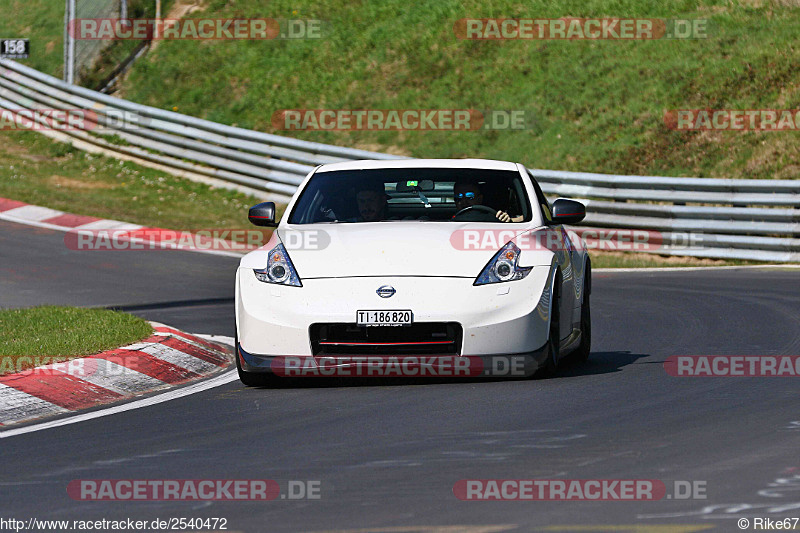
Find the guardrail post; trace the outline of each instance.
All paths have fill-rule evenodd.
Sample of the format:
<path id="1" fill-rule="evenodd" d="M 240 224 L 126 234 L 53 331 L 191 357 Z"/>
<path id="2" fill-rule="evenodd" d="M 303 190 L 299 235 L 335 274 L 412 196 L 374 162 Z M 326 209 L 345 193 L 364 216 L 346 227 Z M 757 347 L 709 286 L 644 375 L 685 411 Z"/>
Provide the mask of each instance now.
<path id="1" fill-rule="evenodd" d="M 70 24 L 75 19 L 76 9 L 75 0 L 65 0 L 64 35 L 64 81 L 70 84 L 74 84 L 75 60 L 75 38 L 70 31 Z"/>

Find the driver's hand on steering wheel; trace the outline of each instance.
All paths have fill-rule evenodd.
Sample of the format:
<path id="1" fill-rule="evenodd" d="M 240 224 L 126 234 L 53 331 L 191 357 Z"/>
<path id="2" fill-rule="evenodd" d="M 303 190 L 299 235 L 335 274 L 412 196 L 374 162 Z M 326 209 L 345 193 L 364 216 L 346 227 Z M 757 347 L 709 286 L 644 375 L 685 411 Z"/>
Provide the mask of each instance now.
<path id="1" fill-rule="evenodd" d="M 501 210 L 496 213 L 496 217 L 499 221 L 504 222 L 513 222 L 515 223 L 524 221 L 524 216 L 521 215 L 516 217 L 511 217 L 508 213 Z"/>

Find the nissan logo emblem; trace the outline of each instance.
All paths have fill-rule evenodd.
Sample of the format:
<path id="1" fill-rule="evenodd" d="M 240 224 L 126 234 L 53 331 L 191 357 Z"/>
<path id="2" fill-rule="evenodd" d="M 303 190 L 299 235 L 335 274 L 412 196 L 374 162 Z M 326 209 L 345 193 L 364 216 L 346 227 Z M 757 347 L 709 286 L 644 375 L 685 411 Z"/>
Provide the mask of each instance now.
<path id="1" fill-rule="evenodd" d="M 396 291 L 393 287 L 388 285 L 384 285 L 377 289 L 376 293 L 382 298 L 388 298 L 394 295 Z"/>

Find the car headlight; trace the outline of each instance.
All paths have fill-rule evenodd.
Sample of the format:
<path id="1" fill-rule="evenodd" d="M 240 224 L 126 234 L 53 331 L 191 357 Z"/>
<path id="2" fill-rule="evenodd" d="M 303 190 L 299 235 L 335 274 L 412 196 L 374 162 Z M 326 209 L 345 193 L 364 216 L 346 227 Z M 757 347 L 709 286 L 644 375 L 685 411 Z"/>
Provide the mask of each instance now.
<path id="1" fill-rule="evenodd" d="M 269 256 L 266 268 L 262 269 L 254 269 L 254 273 L 257 279 L 262 282 L 292 286 L 302 287 L 302 284 L 283 244 L 279 244 L 269 252 Z"/>
<path id="2" fill-rule="evenodd" d="M 532 267 L 519 267 L 518 262 L 521 251 L 512 241 L 503 246 L 498 252 L 483 269 L 475 281 L 473 285 L 480 285 L 512 281 L 524 278 L 532 269 Z"/>

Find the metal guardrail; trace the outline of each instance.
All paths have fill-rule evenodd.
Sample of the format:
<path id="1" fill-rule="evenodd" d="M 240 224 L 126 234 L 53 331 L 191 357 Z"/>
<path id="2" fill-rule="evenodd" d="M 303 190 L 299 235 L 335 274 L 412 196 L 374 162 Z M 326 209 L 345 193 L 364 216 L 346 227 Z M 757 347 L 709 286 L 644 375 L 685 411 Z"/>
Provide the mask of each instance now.
<path id="1" fill-rule="evenodd" d="M 316 164 L 361 159 L 403 159 L 399 156 L 310 142 L 226 125 L 138 104 L 69 84 L 13 61 L 0 60 L 0 107 L 12 110 L 28 109 L 93 110 L 97 118 L 83 129 L 65 130 L 50 135 L 75 143 L 78 147 L 100 151 L 194 179 L 213 179 L 269 194 L 277 200 L 288 200 L 304 177 Z M 657 233 L 664 246 L 640 250 L 674 255 L 800 263 L 800 180 L 709 179 L 611 175 L 531 169 L 546 195 L 571 197 L 585 202 L 588 214 L 583 226 L 602 228 L 639 229 Z M 686 248 L 687 236 L 693 244 Z"/>
<path id="2" fill-rule="evenodd" d="M 304 177 L 316 164 L 359 159 L 394 159 L 398 156 L 321 144 L 238 128 L 134 103 L 70 84 L 15 62 L 0 59 L 0 106 L 12 110 L 58 109 L 67 110 L 87 109 L 96 112 L 97 122 L 82 130 L 63 130 L 59 132 L 75 140 L 92 145 L 107 153 L 117 154 L 176 173 L 203 176 L 270 193 L 278 200 L 288 200 Z"/>

